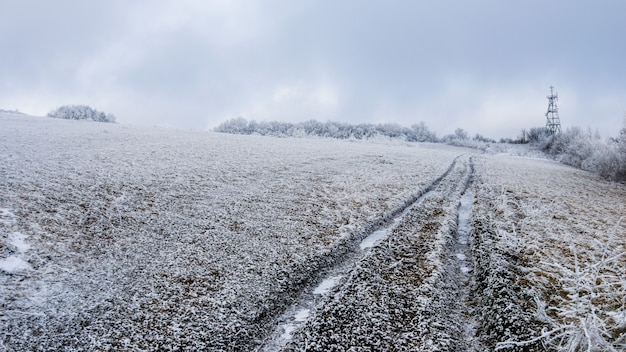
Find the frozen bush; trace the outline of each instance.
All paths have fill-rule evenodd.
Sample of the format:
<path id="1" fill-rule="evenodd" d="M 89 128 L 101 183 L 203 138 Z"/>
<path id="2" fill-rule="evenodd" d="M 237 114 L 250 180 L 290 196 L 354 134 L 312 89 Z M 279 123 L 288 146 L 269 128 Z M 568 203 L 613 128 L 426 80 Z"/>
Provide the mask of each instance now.
<path id="1" fill-rule="evenodd" d="M 549 154 L 559 161 L 572 166 L 596 173 L 607 179 L 617 181 L 626 181 L 626 118 L 618 138 L 613 138 L 607 141 L 602 140 L 599 135 L 593 133 L 589 130 L 585 131 L 578 127 L 569 128 L 564 132 L 560 134 L 556 134 L 546 139 L 539 144 L 540 148 L 545 152 Z"/>
<path id="2" fill-rule="evenodd" d="M 480 134 L 476 134 L 473 139 L 474 141 L 486 143 L 496 143 L 496 141 L 490 138 L 483 136 Z"/>
<path id="3" fill-rule="evenodd" d="M 412 130 L 415 140 L 415 141 L 422 142 L 438 142 L 438 139 L 435 133 L 430 131 L 423 121 L 418 124 L 410 126 Z"/>
<path id="4" fill-rule="evenodd" d="M 115 123 L 115 116 L 112 114 L 106 114 L 103 112 L 98 111 L 86 105 L 65 105 L 49 112 L 48 116 L 53 118 L 57 118 L 73 120 L 91 120 L 101 122 Z"/>
<path id="5" fill-rule="evenodd" d="M 534 143 L 541 142 L 545 140 L 549 137 L 549 133 L 547 129 L 544 127 L 534 127 L 532 128 L 531 129 L 527 131 L 523 131 L 525 141 L 529 143 Z"/>

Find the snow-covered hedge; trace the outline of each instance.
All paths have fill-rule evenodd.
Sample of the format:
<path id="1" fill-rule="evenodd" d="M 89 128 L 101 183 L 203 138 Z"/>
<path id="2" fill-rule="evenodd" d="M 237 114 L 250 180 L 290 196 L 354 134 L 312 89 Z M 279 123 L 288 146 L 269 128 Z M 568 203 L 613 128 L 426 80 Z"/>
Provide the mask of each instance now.
<path id="1" fill-rule="evenodd" d="M 363 124 L 353 125 L 344 123 L 329 121 L 324 123 L 313 120 L 297 123 L 273 121 L 249 121 L 240 117 L 222 123 L 213 130 L 217 132 L 249 135 L 253 134 L 284 137 L 302 137 L 309 136 L 342 139 L 367 139 L 380 136 L 403 139 L 410 142 L 438 142 L 439 140 L 435 133 L 431 132 L 423 122 L 418 124 L 413 125 L 409 128 L 394 124 Z"/>
<path id="2" fill-rule="evenodd" d="M 86 105 L 65 105 L 49 112 L 48 115 L 49 117 L 73 120 L 91 120 L 99 122 L 104 122 L 115 123 L 115 116 L 112 114 L 107 114 L 103 112 L 98 111 Z"/>

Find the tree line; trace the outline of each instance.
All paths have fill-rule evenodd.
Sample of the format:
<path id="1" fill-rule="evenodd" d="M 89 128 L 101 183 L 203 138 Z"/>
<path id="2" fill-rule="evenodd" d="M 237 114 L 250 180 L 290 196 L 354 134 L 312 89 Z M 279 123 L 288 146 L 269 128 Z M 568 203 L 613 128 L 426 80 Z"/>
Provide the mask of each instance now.
<path id="1" fill-rule="evenodd" d="M 297 123 L 274 121 L 264 121 L 258 122 L 254 120 L 248 121 L 244 118 L 238 117 L 224 122 L 215 128 L 216 132 L 240 134 L 285 137 L 315 137 L 345 139 L 368 139 L 379 137 L 399 138 L 411 142 L 437 142 L 441 140 L 423 122 L 407 127 L 396 124 L 351 124 L 331 121 L 323 122 L 312 120 Z"/>

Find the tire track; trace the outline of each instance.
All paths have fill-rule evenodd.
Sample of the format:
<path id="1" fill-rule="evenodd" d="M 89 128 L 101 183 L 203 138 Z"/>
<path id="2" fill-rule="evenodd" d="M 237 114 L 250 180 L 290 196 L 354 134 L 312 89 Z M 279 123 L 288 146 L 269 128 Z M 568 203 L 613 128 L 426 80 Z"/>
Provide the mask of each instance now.
<path id="1" fill-rule="evenodd" d="M 524 277 L 529 268 L 522 255 L 521 243 L 512 236 L 515 232 L 511 219 L 524 217 L 518 204 L 511 199 L 485 178 L 486 172 L 484 165 L 478 165 L 477 180 L 474 189 L 477 199 L 471 217 L 473 231 L 470 238 L 475 268 L 471 294 L 477 317 L 481 323 L 476 325 L 478 336 L 485 350 L 497 350 L 498 343 L 506 341 L 532 341 L 531 343 L 517 346 L 513 344 L 502 348 L 507 351 L 544 351 L 549 350 L 541 340 L 531 340 L 546 327 L 540 317 L 534 295 L 534 290 Z M 508 226 L 502 229 L 502 225 Z"/>
<path id="2" fill-rule="evenodd" d="M 446 256 L 443 284 L 439 289 L 443 292 L 441 302 L 451 308 L 448 315 L 449 319 L 438 324 L 445 326 L 454 326 L 457 332 L 456 339 L 456 346 L 464 351 L 485 351 L 478 337 L 478 329 L 479 323 L 476 319 L 477 313 L 472 294 L 472 290 L 475 285 L 474 275 L 475 269 L 475 263 L 473 255 L 471 237 L 473 230 L 471 221 L 475 199 L 475 194 L 473 189 L 474 175 L 474 163 L 472 158 L 469 165 L 469 175 L 467 179 L 465 188 L 459 200 L 457 208 L 457 218 L 455 236 L 448 249 Z"/>
<path id="3" fill-rule="evenodd" d="M 351 251 L 334 260 L 335 264 L 320 272 L 317 286 L 308 287 L 292 305 L 276 321 L 274 330 L 257 350 L 268 351 L 298 349 L 327 350 L 339 340 L 324 335 L 371 339 L 369 346 L 385 349 L 385 346 L 374 346 L 378 330 L 380 339 L 392 336 L 396 343 L 411 334 L 400 336 L 384 331 L 383 325 L 377 330 L 357 322 L 372 322 L 372 314 L 392 312 L 390 319 L 382 319 L 388 327 L 397 324 L 403 325 L 413 319 L 406 315 L 417 310 L 406 306 L 410 300 L 404 289 L 411 287 L 415 288 L 430 280 L 436 283 L 437 272 L 446 265 L 444 253 L 449 252 L 449 243 L 456 230 L 458 200 L 471 178 L 470 158 L 461 156 L 456 158 L 444 174 L 384 219 L 385 227 L 376 227 L 366 235 L 355 237 L 360 249 L 353 243 Z M 378 307 L 371 297 L 383 302 L 383 306 Z M 348 346 L 355 342 L 343 341 Z M 335 330 L 349 329 L 342 333 Z M 401 305 L 391 307 L 395 302 Z M 358 345 L 363 346 L 363 340 Z"/>

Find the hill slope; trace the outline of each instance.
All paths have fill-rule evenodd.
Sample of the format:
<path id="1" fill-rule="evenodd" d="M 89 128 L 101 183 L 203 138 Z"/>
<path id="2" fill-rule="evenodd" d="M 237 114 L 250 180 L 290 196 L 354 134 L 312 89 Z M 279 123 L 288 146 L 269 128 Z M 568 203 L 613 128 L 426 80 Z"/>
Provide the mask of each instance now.
<path id="1" fill-rule="evenodd" d="M 540 336 L 542 327 L 556 332 L 537 341 L 546 346 L 559 344 L 549 339 L 565 331 L 576 331 L 575 318 L 561 317 L 557 307 L 569 307 L 570 273 L 605 258 L 600 274 L 608 302 L 590 302 L 601 309 L 610 345 L 624 346 L 624 277 L 610 269 L 626 263 L 623 255 L 625 224 L 618 221 L 624 214 L 625 186 L 604 182 L 589 174 L 554 163 L 503 156 L 473 156 L 472 151 L 438 145 L 400 144 L 396 145 L 313 139 L 284 139 L 191 132 L 1 114 L 0 119 L 0 249 L 0 347 L 10 351 L 46 349 L 209 350 L 242 350 L 302 347 L 316 338 L 321 349 L 369 348 L 399 332 L 401 347 L 413 341 L 415 347 L 483 345 L 508 349 Z M 445 297 L 465 296 L 475 318 L 459 323 L 457 336 L 436 334 L 430 327 L 450 321 L 434 315 L 431 324 L 405 324 L 406 315 L 392 313 L 408 297 L 389 294 L 391 288 L 407 289 L 411 284 L 418 297 L 443 296 L 436 304 L 445 305 Z M 327 321 L 338 308 L 350 314 L 377 314 L 407 331 L 379 333 L 377 340 L 354 340 L 347 335 L 328 340 L 324 334 L 343 330 L 341 321 Z M 296 332 L 281 343 L 270 343 L 281 326 L 281 315 L 310 294 L 327 273 L 342 265 L 345 273 L 332 289 L 312 295 L 313 309 Z M 468 187 L 475 193 L 464 261 L 458 261 L 458 203 Z M 360 287 L 369 289 L 375 297 L 395 297 L 393 301 L 361 311 L 351 304 Z M 362 239 L 386 227 L 389 234 L 370 249 L 358 249 Z M 406 313 L 418 318 L 430 314 L 424 306 L 404 306 Z M 502 296 L 500 290 L 514 283 L 524 295 Z M 525 318 L 528 326 L 508 325 L 499 312 L 512 319 Z M 454 274 L 460 264 L 473 267 L 468 277 Z M 446 285 L 448 277 L 458 281 L 458 285 Z M 508 333 L 491 334 L 498 326 Z M 371 268 L 388 268 L 376 275 Z"/>

